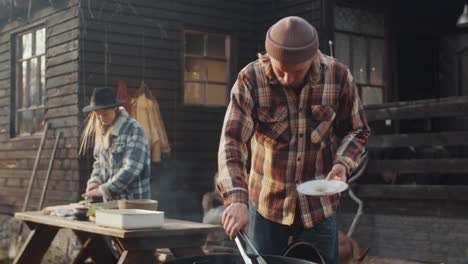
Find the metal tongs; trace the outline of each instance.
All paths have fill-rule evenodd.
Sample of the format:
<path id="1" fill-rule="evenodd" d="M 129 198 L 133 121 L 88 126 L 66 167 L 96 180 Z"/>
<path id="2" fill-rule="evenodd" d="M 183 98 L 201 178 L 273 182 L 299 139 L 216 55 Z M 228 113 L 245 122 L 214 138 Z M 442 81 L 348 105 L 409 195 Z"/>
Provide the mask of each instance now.
<path id="1" fill-rule="evenodd" d="M 243 259 L 246 264 L 253 264 L 251 260 L 247 254 L 246 253 L 240 241 L 239 237 L 240 237 L 245 241 L 247 246 L 252 250 L 257 261 L 257 264 L 268 264 L 265 260 L 258 252 L 251 242 L 243 231 L 241 230 L 239 233 L 239 235 L 235 237 L 235 241 Z"/>

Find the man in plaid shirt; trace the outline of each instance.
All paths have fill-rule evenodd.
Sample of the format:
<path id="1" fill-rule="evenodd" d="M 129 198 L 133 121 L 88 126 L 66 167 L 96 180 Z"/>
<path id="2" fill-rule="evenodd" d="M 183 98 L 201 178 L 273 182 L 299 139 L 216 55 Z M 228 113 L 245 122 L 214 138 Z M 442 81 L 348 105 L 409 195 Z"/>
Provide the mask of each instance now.
<path id="1" fill-rule="evenodd" d="M 345 65 L 319 52 L 317 31 L 304 19 L 297 17 L 285 17 L 268 29 L 265 46 L 267 53 L 248 65 L 240 72 L 231 92 L 231 99 L 224 121 L 218 156 L 219 174 L 217 185 L 227 207 L 222 220 L 226 233 L 233 239 L 240 230 L 247 231 L 261 254 L 281 254 L 286 247 L 290 236 L 311 242 L 327 258 L 334 263 L 338 263 L 338 236 L 335 212 L 339 204 L 338 195 L 316 197 L 303 195 L 296 191 L 297 185 L 310 180 L 321 179 L 346 181 L 348 177 L 358 165 L 370 132 L 362 106 L 350 72 Z M 247 178 L 247 161 L 249 154 L 251 158 L 250 171 Z"/>

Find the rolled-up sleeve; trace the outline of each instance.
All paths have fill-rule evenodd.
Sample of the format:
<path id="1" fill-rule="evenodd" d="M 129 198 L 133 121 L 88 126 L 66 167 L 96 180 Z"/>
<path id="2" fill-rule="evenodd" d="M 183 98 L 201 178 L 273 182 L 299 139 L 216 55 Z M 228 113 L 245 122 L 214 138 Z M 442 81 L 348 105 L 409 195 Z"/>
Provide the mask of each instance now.
<path id="1" fill-rule="evenodd" d="M 254 104 L 251 93 L 251 83 L 243 71 L 241 71 L 236 82 L 231 91 L 231 99 L 227 109 L 223 125 L 218 154 L 218 170 L 217 187 L 224 200 L 225 205 L 235 202 L 248 203 L 247 174 L 246 164 L 248 157 L 248 152 L 247 143 L 253 135 L 254 125 L 252 114 Z"/>
<path id="2" fill-rule="evenodd" d="M 334 164 L 340 163 L 346 167 L 348 177 L 354 171 L 359 164 L 361 156 L 365 150 L 368 138 L 370 134 L 370 130 L 364 110 L 351 74 L 348 69 L 345 72 L 341 88 L 340 105 L 337 122 L 338 122 L 339 132 L 344 135 L 336 152 Z"/>

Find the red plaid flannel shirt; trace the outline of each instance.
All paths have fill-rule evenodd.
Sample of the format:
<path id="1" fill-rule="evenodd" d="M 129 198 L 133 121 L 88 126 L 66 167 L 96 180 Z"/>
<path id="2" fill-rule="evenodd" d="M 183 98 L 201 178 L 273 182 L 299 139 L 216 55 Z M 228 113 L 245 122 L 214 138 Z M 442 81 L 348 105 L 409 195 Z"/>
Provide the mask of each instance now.
<path id="1" fill-rule="evenodd" d="M 300 209 L 299 214 L 305 228 L 310 228 L 334 213 L 339 203 L 338 195 L 323 197 L 313 197 L 300 194 L 295 190 L 298 184 L 315 179 L 324 179 L 334 164 L 340 163 L 346 166 L 349 175 L 358 165 L 370 133 L 365 114 L 350 72 L 347 67 L 330 57 L 324 56 L 321 66 L 321 79 L 317 85 L 306 83 L 299 96 L 294 91 L 279 84 L 272 84 L 265 75 L 264 67 L 259 60 L 249 64 L 240 72 L 231 92 L 231 99 L 225 117 L 220 143 L 218 158 L 219 174 L 217 182 L 218 190 L 222 195 L 226 205 L 235 202 L 247 203 L 249 196 L 257 211 L 264 217 L 274 222 L 286 225 L 293 225 L 296 210 Z M 250 154 L 251 160 L 249 176 L 247 172 L 247 160 Z"/>

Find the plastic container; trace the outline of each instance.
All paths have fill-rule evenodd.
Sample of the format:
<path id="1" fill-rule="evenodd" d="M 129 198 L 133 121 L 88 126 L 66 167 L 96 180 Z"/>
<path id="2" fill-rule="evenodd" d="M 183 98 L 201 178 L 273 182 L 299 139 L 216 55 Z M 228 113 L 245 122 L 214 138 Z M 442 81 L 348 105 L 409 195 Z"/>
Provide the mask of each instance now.
<path id="1" fill-rule="evenodd" d="M 162 226 L 164 222 L 164 212 L 160 211 L 147 210 L 137 209 L 116 209 L 114 210 L 97 210 L 96 212 L 95 221 L 97 225 L 116 228 L 121 229 L 140 229 L 157 228 Z"/>

